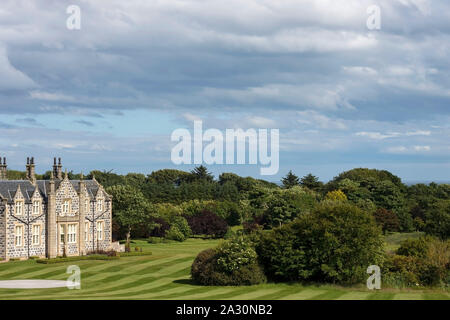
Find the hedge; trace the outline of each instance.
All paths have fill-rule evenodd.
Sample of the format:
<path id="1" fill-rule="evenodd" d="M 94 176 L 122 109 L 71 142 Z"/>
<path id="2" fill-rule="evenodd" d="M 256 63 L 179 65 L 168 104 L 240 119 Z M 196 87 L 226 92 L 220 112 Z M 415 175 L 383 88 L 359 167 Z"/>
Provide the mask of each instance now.
<path id="1" fill-rule="evenodd" d="M 85 256 L 64 257 L 63 257 L 47 259 L 37 259 L 36 262 L 38 263 L 47 264 L 51 264 L 69 262 L 85 260 L 113 260 L 121 258 L 118 256 L 97 255 L 87 255 Z"/>
<path id="2" fill-rule="evenodd" d="M 131 251 L 129 252 L 125 252 L 119 253 L 119 256 L 122 257 L 139 256 L 147 256 L 152 255 L 152 252 L 149 251 L 145 252 L 146 251 L 142 252 Z"/>

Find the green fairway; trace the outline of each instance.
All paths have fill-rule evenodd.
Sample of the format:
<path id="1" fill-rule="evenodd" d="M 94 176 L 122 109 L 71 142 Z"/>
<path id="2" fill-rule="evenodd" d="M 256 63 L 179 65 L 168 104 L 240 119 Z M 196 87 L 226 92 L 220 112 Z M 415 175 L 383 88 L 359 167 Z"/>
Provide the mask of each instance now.
<path id="1" fill-rule="evenodd" d="M 123 257 L 119 260 L 99 261 L 82 261 L 49 265 L 39 264 L 34 261 L 23 261 L 0 263 L 0 280 L 27 279 L 42 279 L 63 280 L 67 279 L 66 268 L 70 265 L 78 265 L 81 270 L 81 290 L 70 290 L 66 288 L 44 289 L 0 289 L 0 299 L 244 299 L 286 299 L 290 300 L 305 299 L 356 299 L 450 299 L 449 293 L 437 290 L 404 290 L 384 289 L 378 292 L 369 291 L 362 286 L 353 288 L 346 288 L 334 286 L 305 286 L 298 284 L 267 284 L 248 287 L 206 287 L 195 285 L 190 282 L 190 266 L 197 253 L 206 248 L 214 247 L 219 241 L 213 240 L 190 239 L 182 243 L 172 243 L 148 244 L 143 241 L 137 241 L 134 245 L 153 252 L 152 256 Z"/>

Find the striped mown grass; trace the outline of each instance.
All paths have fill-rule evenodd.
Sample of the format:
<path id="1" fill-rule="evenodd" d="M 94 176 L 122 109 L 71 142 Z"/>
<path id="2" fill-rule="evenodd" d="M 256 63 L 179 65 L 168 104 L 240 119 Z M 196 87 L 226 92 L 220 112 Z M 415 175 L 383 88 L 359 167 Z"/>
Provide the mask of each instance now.
<path id="1" fill-rule="evenodd" d="M 81 270 L 81 290 L 70 290 L 66 288 L 42 289 L 0 289 L 0 299 L 135 299 L 237 299 L 241 300 L 276 299 L 296 300 L 305 299 L 336 299 L 340 300 L 383 299 L 450 299 L 449 292 L 434 290 L 402 290 L 384 289 L 378 292 L 369 291 L 362 286 L 351 288 L 326 285 L 320 286 L 307 286 L 299 284 L 279 284 L 271 283 L 247 287 L 206 287 L 196 285 L 190 282 L 190 267 L 195 257 L 200 251 L 217 245 L 219 241 L 213 240 L 190 239 L 182 243 L 172 243 L 150 244 L 143 241 L 136 241 L 135 245 L 152 252 L 152 255 L 146 256 L 123 257 L 118 260 L 96 261 L 88 260 L 47 265 L 39 264 L 34 261 L 19 261 L 0 264 L 0 280 L 27 279 L 41 279 L 64 280 L 69 276 L 65 273 L 68 265 L 77 264 Z"/>

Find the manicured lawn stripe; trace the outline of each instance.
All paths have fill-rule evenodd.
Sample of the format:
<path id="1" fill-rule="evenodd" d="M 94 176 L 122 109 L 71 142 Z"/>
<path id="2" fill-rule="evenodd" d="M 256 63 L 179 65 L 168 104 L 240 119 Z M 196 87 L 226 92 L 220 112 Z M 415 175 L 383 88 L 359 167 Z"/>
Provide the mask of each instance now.
<path id="1" fill-rule="evenodd" d="M 424 293 L 423 296 L 425 299 L 426 300 L 450 300 L 450 296 L 449 294 L 441 293 Z"/>
<path id="2" fill-rule="evenodd" d="M 81 269 L 81 290 L 70 290 L 66 288 L 20 290 L 16 289 L 0 289 L 0 299 L 12 299 L 29 300 L 36 299 L 63 300 L 77 299 L 82 300 L 113 299 L 158 299 L 217 300 L 221 299 L 256 300 L 283 299 L 293 300 L 308 299 L 327 299 L 350 300 L 375 299 L 450 299 L 448 291 L 433 290 L 413 291 L 389 289 L 383 289 L 379 291 L 365 291 L 362 287 L 344 288 L 329 285 L 315 286 L 298 284 L 272 283 L 254 286 L 224 287 L 210 287 L 196 285 L 190 281 L 190 274 L 191 264 L 198 252 L 216 245 L 220 242 L 216 240 L 189 239 L 182 243 L 149 244 L 144 241 L 136 241 L 136 245 L 147 251 L 152 251 L 153 255 L 145 256 L 123 257 L 119 260 L 99 261 L 77 261 L 51 265 L 38 264 L 34 261 L 22 261 L 0 264 L 0 280 L 13 279 L 67 279 L 66 269 L 70 265 L 78 265 Z"/>
<path id="3" fill-rule="evenodd" d="M 396 293 L 393 299 L 396 300 L 421 300 L 423 299 L 422 294 L 423 293 Z"/>
<path id="4" fill-rule="evenodd" d="M 300 290 L 300 292 L 289 295 L 282 298 L 282 300 L 305 300 L 310 299 L 314 297 L 318 296 L 324 293 L 326 293 L 326 290 L 314 289 L 302 289 L 304 290 Z"/>
<path id="5" fill-rule="evenodd" d="M 236 296 L 247 293 L 251 290 L 255 290 L 254 287 L 250 287 L 245 286 L 241 287 L 228 287 L 230 290 L 226 292 L 213 295 L 207 298 L 207 299 L 218 300 L 223 300 L 230 299 Z"/>
<path id="6" fill-rule="evenodd" d="M 202 291 L 198 293 L 194 293 L 187 295 L 182 294 L 174 297 L 169 297 L 166 299 L 181 299 L 192 300 L 204 298 L 211 299 L 215 299 L 214 296 L 215 295 L 223 293 L 227 293 L 233 290 L 232 288 L 227 288 L 227 287 L 211 289 L 211 288 L 203 287 L 205 288 L 199 289 L 197 289 Z"/>
<path id="7" fill-rule="evenodd" d="M 241 300 L 257 300 L 261 297 L 280 292 L 283 289 L 278 288 L 278 289 L 273 288 L 267 289 L 263 289 L 251 288 L 250 286 L 249 290 L 253 290 L 253 291 L 235 296 L 233 296 L 226 299 Z"/>
<path id="8" fill-rule="evenodd" d="M 384 292 L 377 292 L 372 294 L 371 294 L 366 298 L 369 300 L 391 300 L 393 299 L 395 295 L 394 293 Z"/>
<path id="9" fill-rule="evenodd" d="M 366 300 L 369 295 L 371 295 L 371 293 L 367 292 L 348 292 L 350 293 L 346 293 L 337 298 L 337 300 Z"/>
<path id="10" fill-rule="evenodd" d="M 330 289 L 330 290 L 322 294 L 314 296 L 311 298 L 309 299 L 320 300 L 334 300 L 339 298 L 345 294 L 345 291 L 342 291 Z"/>

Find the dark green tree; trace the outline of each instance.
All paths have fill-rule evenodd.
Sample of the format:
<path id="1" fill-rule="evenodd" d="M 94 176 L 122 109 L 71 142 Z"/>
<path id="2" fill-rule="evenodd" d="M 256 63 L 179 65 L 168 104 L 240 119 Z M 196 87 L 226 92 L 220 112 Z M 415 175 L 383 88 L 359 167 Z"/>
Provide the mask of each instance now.
<path id="1" fill-rule="evenodd" d="M 301 178 L 300 183 L 301 186 L 309 188 L 311 190 L 318 191 L 322 188 L 323 184 L 323 183 L 319 181 L 318 177 L 315 176 L 310 173 L 309 174 Z"/>
<path id="2" fill-rule="evenodd" d="M 194 180 L 198 180 L 211 182 L 214 180 L 214 176 L 209 172 L 205 166 L 202 165 L 195 168 L 191 171 L 191 174 Z"/>
<path id="3" fill-rule="evenodd" d="M 291 169 L 286 176 L 281 180 L 283 187 L 287 189 L 296 186 L 298 186 L 300 182 L 299 179 L 299 177 L 292 173 Z"/>

